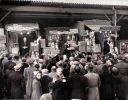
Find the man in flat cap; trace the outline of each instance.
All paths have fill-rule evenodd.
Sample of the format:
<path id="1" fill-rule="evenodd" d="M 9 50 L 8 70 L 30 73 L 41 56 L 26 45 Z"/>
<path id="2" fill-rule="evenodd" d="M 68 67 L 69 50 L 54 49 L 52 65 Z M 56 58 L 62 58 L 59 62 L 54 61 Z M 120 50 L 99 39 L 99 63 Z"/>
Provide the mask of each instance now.
<path id="1" fill-rule="evenodd" d="M 23 99 L 24 97 L 25 89 L 24 91 L 25 87 L 25 83 L 23 75 L 20 73 L 20 71 L 22 64 L 18 63 L 20 64 L 15 65 L 14 68 L 15 72 L 11 74 L 13 75 L 10 76 L 8 83 L 9 82 L 10 89 L 11 93 L 11 99 Z"/>

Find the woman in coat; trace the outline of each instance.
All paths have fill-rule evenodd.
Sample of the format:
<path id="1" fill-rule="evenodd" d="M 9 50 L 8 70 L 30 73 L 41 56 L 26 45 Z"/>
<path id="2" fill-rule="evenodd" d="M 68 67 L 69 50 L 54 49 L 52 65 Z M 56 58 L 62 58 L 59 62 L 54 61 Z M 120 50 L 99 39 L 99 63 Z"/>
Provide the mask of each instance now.
<path id="1" fill-rule="evenodd" d="M 39 100 L 42 94 L 42 89 L 41 85 L 40 80 L 42 76 L 42 73 L 39 71 L 34 71 L 34 75 L 35 77 L 32 84 L 32 93 L 31 100 Z"/>
<path id="2" fill-rule="evenodd" d="M 32 94 L 32 89 L 33 75 L 33 71 L 36 71 L 38 69 L 34 67 L 33 62 L 35 62 L 31 59 L 28 59 L 29 67 L 25 68 L 24 71 L 24 75 L 26 82 L 26 97 L 30 99 Z"/>
<path id="3" fill-rule="evenodd" d="M 88 67 L 88 72 L 89 73 L 85 74 L 85 78 L 86 76 L 88 80 L 88 87 L 89 85 L 88 94 L 88 100 L 100 100 L 99 93 L 100 79 L 99 75 L 93 72 L 93 65 L 89 64 Z"/>

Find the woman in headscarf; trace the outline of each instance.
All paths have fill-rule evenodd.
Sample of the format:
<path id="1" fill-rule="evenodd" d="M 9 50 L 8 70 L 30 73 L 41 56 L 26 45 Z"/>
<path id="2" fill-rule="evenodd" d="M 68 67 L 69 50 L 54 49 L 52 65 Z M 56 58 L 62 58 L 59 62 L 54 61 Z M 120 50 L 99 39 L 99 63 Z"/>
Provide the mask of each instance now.
<path id="1" fill-rule="evenodd" d="M 39 71 L 34 71 L 34 77 L 35 77 L 32 84 L 32 93 L 31 100 L 39 100 L 42 94 L 42 89 L 41 85 L 40 80 L 42 76 L 42 73 Z"/>

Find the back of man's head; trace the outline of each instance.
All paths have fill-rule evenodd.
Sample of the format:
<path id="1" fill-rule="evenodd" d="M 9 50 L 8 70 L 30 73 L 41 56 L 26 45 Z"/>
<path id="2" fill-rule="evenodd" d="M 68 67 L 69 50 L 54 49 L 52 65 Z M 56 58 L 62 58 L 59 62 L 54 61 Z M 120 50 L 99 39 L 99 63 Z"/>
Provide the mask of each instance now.
<path id="1" fill-rule="evenodd" d="M 87 62 L 91 62 L 91 57 L 87 57 Z"/>
<path id="2" fill-rule="evenodd" d="M 8 60 L 12 60 L 12 56 L 8 56 Z"/>
<path id="3" fill-rule="evenodd" d="M 17 55 L 15 56 L 14 57 L 15 60 L 19 60 L 19 56 Z"/>
<path id="4" fill-rule="evenodd" d="M 75 73 L 78 74 L 79 74 L 81 69 L 80 68 L 79 66 L 75 66 Z"/>
<path id="5" fill-rule="evenodd" d="M 60 55 L 59 60 L 63 60 L 63 56 L 61 56 Z"/>
<path id="6" fill-rule="evenodd" d="M 25 63 L 26 62 L 26 58 L 22 58 L 22 62 Z"/>

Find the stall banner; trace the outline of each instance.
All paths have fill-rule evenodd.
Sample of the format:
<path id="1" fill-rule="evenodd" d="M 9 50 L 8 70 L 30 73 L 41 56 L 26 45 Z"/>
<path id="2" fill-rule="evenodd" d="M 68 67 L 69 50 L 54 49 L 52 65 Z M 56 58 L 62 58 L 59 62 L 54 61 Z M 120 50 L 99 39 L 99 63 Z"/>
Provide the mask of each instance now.
<path id="1" fill-rule="evenodd" d="M 6 43 L 6 36 L 4 34 L 4 29 L 2 28 L 0 28 L 0 43 Z"/>
<path id="2" fill-rule="evenodd" d="M 34 30 L 39 29 L 39 25 L 36 23 L 19 23 L 17 24 L 7 24 L 5 27 L 7 31 L 16 32 L 26 31 L 30 30 Z"/>

